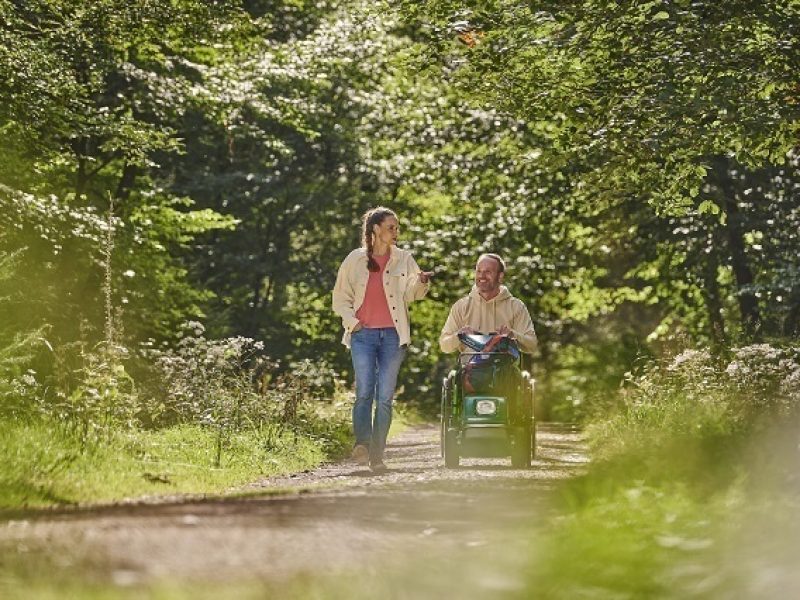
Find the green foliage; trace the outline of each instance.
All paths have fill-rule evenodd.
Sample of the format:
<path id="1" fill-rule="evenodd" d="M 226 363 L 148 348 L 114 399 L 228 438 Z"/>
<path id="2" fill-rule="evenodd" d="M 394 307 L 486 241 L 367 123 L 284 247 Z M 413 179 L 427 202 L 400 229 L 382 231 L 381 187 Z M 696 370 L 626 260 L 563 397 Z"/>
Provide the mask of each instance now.
<path id="1" fill-rule="evenodd" d="M 123 390 L 146 422 L 173 422 L 137 391 L 149 372 L 145 361 L 126 363 L 124 375 L 99 362 L 89 369 L 75 350 L 68 377 L 54 372 L 54 355 L 101 343 L 110 311 L 119 324 L 117 344 L 131 349 L 148 338 L 166 355 L 178 356 L 181 323 L 201 320 L 221 346 L 238 337 L 263 341 L 279 373 L 304 360 L 345 373 L 350 366 L 329 301 L 336 266 L 358 241 L 358 216 L 369 206 L 386 203 L 399 211 L 405 233 L 402 244 L 436 274 L 430 298 L 413 308 L 414 341 L 403 374 L 403 397 L 436 407 L 436 388 L 450 361 L 439 354 L 435 340 L 450 304 L 468 291 L 475 257 L 493 250 L 509 259 L 508 287 L 531 308 L 542 348 L 534 366 L 545 411 L 562 419 L 588 414 L 636 357 L 657 354 L 683 333 L 717 351 L 763 339 L 795 338 L 800 330 L 798 263 L 797 67 L 794 37 L 799 12 L 792 2 L 734 3 L 723 8 L 704 2 L 547 2 L 533 6 L 509 2 L 403 1 L 398 12 L 383 3 L 286 1 L 126 3 L 119 0 L 15 3 L 0 0 L 0 132 L 0 256 L 15 256 L 15 276 L 0 283 L 1 346 L 18 358 L 2 389 L 21 406 L 52 403 L 36 385 L 18 389 L 23 372 L 40 381 L 68 378 L 70 390 Z M 200 402 L 218 424 L 231 421 L 241 401 L 217 392 Z M 110 233 L 114 243 L 107 269 L 103 238 Z M 55 353 L 36 341 L 44 330 Z"/>
<path id="2" fill-rule="evenodd" d="M 312 23 L 320 20 L 328 7 L 273 3 L 210 3 L 179 0 L 164 5 L 123 3 L 116 1 L 59 3 L 45 0 L 27 4 L 1 3 L 3 48 L 0 53 L 1 93 L 10 100 L 0 110 L 0 126 L 5 136 L 0 184 L 4 231 L 0 253 L 27 246 L 13 281 L 27 293 L 4 307 L 16 322 L 49 327 L 50 349 L 34 356 L 21 353 L 27 330 L 3 332 L 4 356 L 41 365 L 46 388 L 36 388 L 38 404 L 22 398 L 19 377 L 3 393 L 13 400 L 15 411 L 30 420 L 42 411 L 74 432 L 87 457 L 99 444 L 111 448 L 119 432 L 138 433 L 140 424 L 163 426 L 176 422 L 201 422 L 213 431 L 215 463 L 221 464 L 238 434 L 265 429 L 268 446 L 307 426 L 331 448 L 341 443 L 339 427 L 318 427 L 315 410 L 300 404 L 314 389 L 312 369 L 301 367 L 296 377 L 276 375 L 275 393 L 267 400 L 255 390 L 249 360 L 256 358 L 243 338 L 190 343 L 178 335 L 179 324 L 203 315 L 215 293 L 195 276 L 190 258 L 200 236 L 218 236 L 242 223 L 227 213 L 212 189 L 213 203 L 202 193 L 203 161 L 194 160 L 202 152 L 193 120 L 197 115 L 220 127 L 224 148 L 230 131 L 254 115 L 267 127 L 252 139 L 277 156 L 291 152 L 296 131 L 310 146 L 326 107 L 305 109 L 296 101 L 330 89 L 302 66 L 315 58 L 315 45 L 289 35 L 284 44 L 304 50 L 305 58 L 296 62 L 292 52 L 281 52 L 276 63 L 240 62 L 243 55 L 270 52 L 262 33 L 281 24 L 292 28 L 291 11 L 302 7 Z M 272 109 L 264 102 L 249 103 L 246 93 L 255 78 L 272 75 L 274 67 L 284 68 L 283 90 L 275 95 Z M 124 350 L 151 336 L 163 351 L 148 357 L 155 365 L 127 357 Z M 192 164 L 183 174 L 202 185 L 184 195 L 175 166 L 185 155 Z M 332 72 L 347 65 L 321 57 Z M 145 387 L 155 368 L 162 377 Z M 180 374 L 193 359 L 205 362 Z M 263 165 L 263 156 L 254 156 L 254 164 Z"/>
<path id="3" fill-rule="evenodd" d="M 0 110 L 0 126 L 5 134 L 0 175 L 3 233 L 0 250 L 13 253 L 25 246 L 12 286 L 21 291 L 2 303 L 3 315 L 21 328 L 7 334 L 23 340 L 31 327 L 46 327 L 52 348 L 93 346 L 104 338 L 107 304 L 114 304 L 116 319 L 121 314 L 118 343 L 128 344 L 148 336 L 169 337 L 187 316 L 199 316 L 210 293 L 191 284 L 179 256 L 198 234 L 233 227 L 235 220 L 207 210 L 191 211 L 193 200 L 164 193 L 156 179 L 162 157 L 181 149 L 173 124 L 182 109 L 198 68 L 190 62 L 199 46 L 215 43 L 225 22 L 237 27 L 242 15 L 231 4 L 186 2 L 137 5 L 110 0 L 101 2 L 2 4 L 4 44 L 0 59 L 2 96 L 9 99 Z M 135 402 L 128 402 L 134 385 L 120 365 L 98 358 L 74 379 L 85 379 L 85 385 L 72 382 L 58 402 L 78 410 L 82 404 L 133 405 L 125 410 L 136 411 Z M 52 351 L 41 345 L 33 363 L 43 379 L 64 378 L 54 372 Z M 105 236 L 113 232 L 113 271 L 106 266 Z M 101 218 L 111 203 L 117 210 L 108 218 Z M 111 398 L 122 388 L 127 399 Z M 104 351 L 84 355 L 99 357 Z M 84 424 L 97 420 L 88 416 Z"/>
<path id="4" fill-rule="evenodd" d="M 556 155 L 567 152 L 591 166 L 580 177 L 583 198 L 604 201 L 627 193 L 640 194 L 643 189 L 662 210 L 678 209 L 697 194 L 705 176 L 708 157 L 725 154 L 752 168 L 780 160 L 794 144 L 792 133 L 797 116 L 792 29 L 798 18 L 797 7 L 785 2 L 767 2 L 755 7 L 746 2 L 721 7 L 706 3 L 670 5 L 660 2 L 625 2 L 613 7 L 602 1 L 548 2 L 532 7 L 501 1 L 473 5 L 447 0 L 421 3 L 405 2 L 409 14 L 420 22 L 440 53 L 453 67 L 453 77 L 479 90 L 495 107 L 515 115 L 548 138 Z"/>
<path id="5" fill-rule="evenodd" d="M 265 39 L 254 37 L 246 47 L 229 46 L 222 49 L 227 59 L 205 72 L 179 130 L 186 143 L 186 154 L 169 159 L 174 192 L 197 199 L 199 205 L 235 216 L 241 224 L 227 235 L 207 236 L 192 258 L 195 278 L 217 294 L 217 300 L 208 304 L 208 326 L 215 335 L 243 335 L 271 340 L 293 339 L 292 344 L 280 344 L 274 358 L 305 358 L 312 341 L 315 357 L 335 346 L 332 318 L 319 316 L 323 295 L 327 301 L 333 273 L 357 236 L 349 230 L 365 207 L 375 202 L 376 185 L 371 168 L 362 157 L 367 140 L 360 126 L 369 110 L 382 100 L 374 73 L 381 74 L 394 41 L 381 42 L 379 36 L 386 33 L 384 22 L 357 3 L 345 10 L 327 6 L 294 8 L 302 35 L 293 30 L 277 32 Z M 308 321 L 314 336 L 298 324 Z"/>
<path id="6" fill-rule="evenodd" d="M 643 354 L 657 353 L 683 333 L 715 348 L 780 337 L 796 337 L 800 315 L 796 283 L 798 214 L 796 133 L 799 111 L 793 32 L 800 18 L 796 5 L 784 2 L 715 6 L 707 3 L 547 2 L 529 6 L 501 0 L 486 3 L 408 0 L 400 5 L 409 30 L 426 45 L 410 59 L 418 71 L 437 74 L 444 89 L 505 126 L 508 134 L 487 144 L 493 152 L 470 184 L 470 167 L 460 169 L 450 191 L 470 203 L 434 225 L 438 238 L 453 229 L 455 238 L 443 253 L 458 261 L 462 249 L 496 250 L 514 258 L 508 279 L 523 286 L 513 289 L 531 305 L 541 344 L 545 379 L 569 367 L 560 357 L 582 353 L 602 357 L 606 344 L 597 334 L 619 340 L 633 338 Z M 562 380 L 546 391 L 548 396 L 585 397 L 589 390 L 579 385 L 569 390 Z M 448 153 L 444 146 L 426 161 L 429 166 Z M 427 245 L 439 253 L 442 242 Z M 569 415 L 563 403 L 555 409 Z"/>

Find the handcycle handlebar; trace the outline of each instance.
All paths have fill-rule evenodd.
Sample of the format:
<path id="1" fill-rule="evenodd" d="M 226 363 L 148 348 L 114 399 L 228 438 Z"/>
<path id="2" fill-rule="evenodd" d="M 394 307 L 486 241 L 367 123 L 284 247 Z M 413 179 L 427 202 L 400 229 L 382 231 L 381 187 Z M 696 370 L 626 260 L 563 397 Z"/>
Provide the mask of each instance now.
<path id="1" fill-rule="evenodd" d="M 516 341 L 504 334 L 499 334 L 495 333 L 491 334 L 475 333 L 470 334 L 460 333 L 458 337 L 462 344 L 472 351 L 471 353 L 468 350 L 461 353 L 462 355 L 468 353 L 474 355 L 505 354 L 512 356 L 519 359 L 520 351 Z"/>

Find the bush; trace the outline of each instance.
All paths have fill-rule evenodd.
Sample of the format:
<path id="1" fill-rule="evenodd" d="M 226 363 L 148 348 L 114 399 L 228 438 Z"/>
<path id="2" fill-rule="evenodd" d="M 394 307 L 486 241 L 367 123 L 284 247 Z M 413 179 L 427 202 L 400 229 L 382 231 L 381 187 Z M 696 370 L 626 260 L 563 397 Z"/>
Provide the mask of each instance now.
<path id="1" fill-rule="evenodd" d="M 279 364 L 265 356 L 263 343 L 246 337 L 235 337 L 218 340 L 207 340 L 202 324 L 190 321 L 183 328 L 176 348 L 154 348 L 150 343 L 142 353 L 153 365 L 147 396 L 149 400 L 143 407 L 142 419 L 151 426 L 158 427 L 180 423 L 197 423 L 217 428 L 220 457 L 226 439 L 232 432 L 276 426 L 310 432 L 320 428 L 319 417 L 314 409 L 303 406 L 309 401 L 333 396 L 338 384 L 331 368 L 308 360 L 289 365 L 288 369 L 282 370 Z M 327 432 L 321 437 L 328 439 Z"/>
<path id="2" fill-rule="evenodd" d="M 675 356 L 649 365 L 636 377 L 628 376 L 621 392 L 622 408 L 617 415 L 590 428 L 595 445 L 609 454 L 631 445 L 657 445 L 658 440 L 681 436 L 699 439 L 743 435 L 769 425 L 776 419 L 784 419 L 800 409 L 800 348 L 792 346 L 782 347 L 761 344 L 730 349 L 726 357 L 716 357 L 704 350 L 686 350 Z"/>
<path id="3" fill-rule="evenodd" d="M 8 345 L 0 348 L 0 418 L 8 417 L 25 418 L 41 412 L 41 401 L 43 393 L 35 371 L 26 367 L 30 362 L 34 347 L 42 340 L 42 330 L 37 330 L 23 334 L 16 334 Z"/>
<path id="4" fill-rule="evenodd" d="M 203 325 L 197 322 L 185 323 L 179 334 L 180 340 L 175 348 L 168 347 L 166 342 L 162 348 L 154 348 L 151 341 L 143 347 L 143 356 L 152 363 L 150 376 L 146 380 L 148 402 L 144 405 L 143 421 L 151 426 L 163 426 L 179 423 L 198 422 L 213 425 L 240 426 L 243 420 L 257 422 L 267 419 L 268 413 L 256 401 L 249 367 L 258 367 L 258 355 L 263 349 L 263 344 L 249 338 L 239 337 L 220 340 L 205 339 Z"/>
<path id="5" fill-rule="evenodd" d="M 214 340 L 205 339 L 202 323 L 190 322 L 184 326 L 177 348 L 154 348 L 151 342 L 142 352 L 153 364 L 153 372 L 148 385 L 148 395 L 151 399 L 145 407 L 145 417 L 152 426 L 186 422 L 198 422 L 235 428 L 258 427 L 267 422 L 291 423 L 297 416 L 300 405 L 307 400 L 331 397 L 338 385 L 333 370 L 326 365 L 307 360 L 291 364 L 287 370 L 265 355 L 263 343 L 246 337 L 236 337 Z"/>
<path id="6" fill-rule="evenodd" d="M 736 408 L 744 418 L 755 418 L 764 413 L 781 417 L 786 417 L 794 413 L 800 405 L 800 347 L 789 346 L 778 347 L 767 344 L 757 344 L 733 349 L 731 359 L 725 368 L 724 375 L 729 382 L 729 387 L 735 391 L 734 399 L 738 401 Z"/>

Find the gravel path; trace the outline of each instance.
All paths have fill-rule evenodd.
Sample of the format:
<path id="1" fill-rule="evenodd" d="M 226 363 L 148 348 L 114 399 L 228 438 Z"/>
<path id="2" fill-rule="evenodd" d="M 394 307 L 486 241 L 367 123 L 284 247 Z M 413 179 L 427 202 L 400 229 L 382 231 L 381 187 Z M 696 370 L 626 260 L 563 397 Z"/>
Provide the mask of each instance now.
<path id="1" fill-rule="evenodd" d="M 272 478 L 257 482 L 246 487 L 253 490 L 298 487 L 309 490 L 331 487 L 336 489 L 361 488 L 369 489 L 397 484 L 406 485 L 430 482 L 516 482 L 528 480 L 551 482 L 571 476 L 575 470 L 586 462 L 585 450 L 580 441 L 580 434 L 571 426 L 547 423 L 537 426 L 537 456 L 530 470 L 511 470 L 509 459 L 462 459 L 462 467 L 458 469 L 445 469 L 440 454 L 438 425 L 421 425 L 406 430 L 390 441 L 386 454 L 386 461 L 389 471 L 382 475 L 374 475 L 365 467 L 361 467 L 349 462 L 330 464 L 319 469 L 282 478 Z"/>
<path id="2" fill-rule="evenodd" d="M 524 564 L 530 560 L 532 538 L 528 530 L 549 518 L 553 509 L 553 486 L 581 470 L 587 461 L 579 432 L 567 425 L 546 424 L 538 426 L 538 453 L 531 470 L 510 469 L 508 459 L 467 459 L 459 469 L 445 469 L 439 456 L 438 428 L 430 425 L 412 427 L 390 440 L 385 459 L 390 471 L 380 476 L 348 462 L 333 464 L 289 477 L 265 479 L 242 489 L 255 495 L 242 498 L 162 503 L 49 513 L 0 523 L 0 549 L 19 560 L 28 556 L 52 569 L 123 588 L 147 586 L 160 581 L 205 581 L 211 584 L 247 580 L 274 583 L 344 573 L 370 574 L 377 581 L 401 581 L 411 597 L 437 596 L 437 588 L 457 575 L 461 586 L 475 592 L 513 590 L 523 585 Z M 263 495 L 258 492 L 292 489 L 289 494 Z M 465 567 L 478 556 L 483 569 Z M 464 556 L 465 564 L 453 557 Z"/>

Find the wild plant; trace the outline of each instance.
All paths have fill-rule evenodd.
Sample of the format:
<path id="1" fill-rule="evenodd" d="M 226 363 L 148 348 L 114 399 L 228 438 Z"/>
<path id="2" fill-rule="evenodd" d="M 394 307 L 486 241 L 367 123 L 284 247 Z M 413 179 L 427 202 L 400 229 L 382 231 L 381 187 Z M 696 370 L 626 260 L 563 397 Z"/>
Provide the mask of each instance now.
<path id="1" fill-rule="evenodd" d="M 724 374 L 728 380 L 730 386 L 736 393 L 737 407 L 744 418 L 753 418 L 765 412 L 782 418 L 800 409 L 800 346 L 777 346 L 761 343 L 732 349 L 731 359 L 725 368 Z"/>
<path id="2" fill-rule="evenodd" d="M 130 354 L 121 341 L 123 337 L 121 311 L 115 308 L 113 302 L 113 264 L 114 238 L 118 220 L 114 215 L 114 199 L 109 196 L 109 207 L 106 218 L 101 227 L 104 233 L 101 248 L 104 277 L 102 287 L 105 307 L 104 322 L 104 340 L 90 348 L 83 340 L 66 345 L 55 352 L 56 398 L 53 408 L 57 417 L 66 423 L 78 435 L 83 447 L 99 442 L 107 441 L 115 430 L 136 427 L 139 400 L 136 385 L 124 365 Z M 90 337 L 83 326 L 82 331 L 84 339 Z"/>
<path id="3" fill-rule="evenodd" d="M 256 401 L 258 394 L 253 383 L 251 369 L 262 369 L 266 361 L 260 358 L 264 343 L 245 337 L 235 337 L 218 340 L 205 338 L 205 326 L 195 321 L 184 324 L 178 333 L 179 341 L 172 347 L 166 342 L 157 348 L 152 341 L 143 344 L 142 355 L 152 363 L 155 377 L 149 389 L 151 399 L 146 407 L 146 419 L 155 426 L 177 423 L 198 422 L 210 425 L 224 423 L 228 426 L 239 427 L 244 422 L 256 422 L 269 418 L 270 413 L 267 407 Z"/>
<path id="4" fill-rule="evenodd" d="M 69 424 L 78 435 L 84 447 L 95 443 L 108 441 L 113 431 L 121 429 L 131 429 L 137 426 L 138 396 L 135 383 L 124 367 L 123 360 L 126 355 L 126 350 L 119 346 L 110 346 L 100 343 L 91 351 L 82 353 L 83 366 L 77 372 L 80 383 L 65 394 L 62 402 L 57 405 L 61 408 L 60 417 Z"/>
<path id="5" fill-rule="evenodd" d="M 14 319 L 0 319 L 0 418 L 12 416 L 18 418 L 30 417 L 38 413 L 41 404 L 42 390 L 37 378 L 37 373 L 29 366 L 37 348 L 43 345 L 46 326 L 28 331 L 13 331 Z M 12 287 L 24 249 L 20 249 L 14 252 L 0 252 L 0 294 L 3 294 L 6 287 Z M 7 295 L 0 295 L 0 304 L 12 301 L 11 295 L 17 295 L 10 290 Z"/>
<path id="6" fill-rule="evenodd" d="M 0 377 L 0 418 L 12 418 L 23 419 L 35 416 L 41 412 L 42 408 L 41 398 L 42 390 L 36 378 L 37 373 L 32 369 L 26 369 L 22 374 L 11 374 L 7 373 Z"/>
<path id="7" fill-rule="evenodd" d="M 643 423 L 676 431 L 745 431 L 766 419 L 787 415 L 800 409 L 800 347 L 758 344 L 730 349 L 727 358 L 713 356 L 708 351 L 689 349 L 659 362 L 653 362 L 637 377 L 630 377 L 623 388 L 622 393 L 625 400 L 624 418 L 629 421 Z"/>
<path id="8" fill-rule="evenodd" d="M 180 341 L 173 347 L 165 343 L 158 347 L 151 341 L 144 345 L 142 352 L 154 371 L 147 395 L 150 399 L 144 407 L 143 418 L 153 426 L 192 422 L 216 428 L 218 434 L 217 463 L 229 434 L 245 429 L 261 431 L 266 446 L 275 447 L 285 432 L 316 431 L 320 417 L 309 406 L 309 400 L 331 397 L 335 384 L 332 369 L 308 360 L 290 364 L 287 368 L 265 356 L 263 342 L 240 336 L 216 340 L 205 338 L 205 327 L 200 322 L 187 322 L 178 333 Z"/>
<path id="9" fill-rule="evenodd" d="M 216 463 L 219 464 L 227 435 L 244 427 L 256 427 L 271 420 L 273 410 L 262 400 L 253 383 L 251 369 L 263 366 L 265 360 L 259 356 L 263 349 L 263 343 L 242 336 L 218 340 L 206 339 L 204 326 L 198 322 L 187 322 L 178 334 L 180 339 L 174 348 L 165 343 L 158 349 L 151 341 L 143 346 L 143 354 L 153 365 L 156 386 L 149 386 L 149 402 L 145 406 L 145 418 L 153 426 L 193 422 L 218 429 Z"/>

